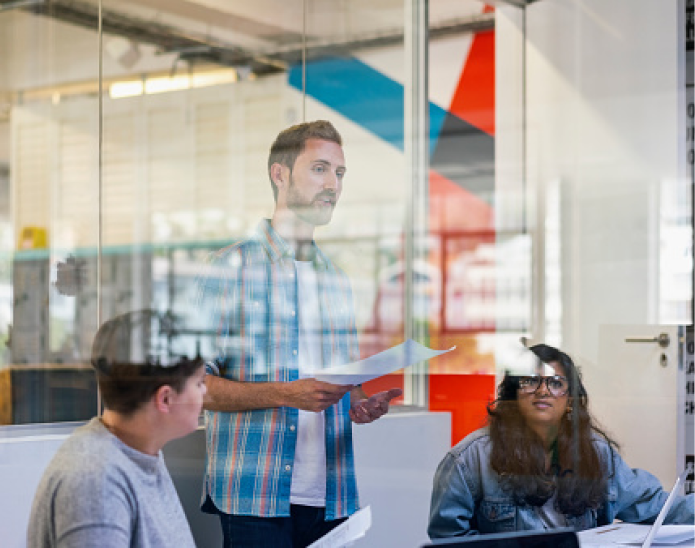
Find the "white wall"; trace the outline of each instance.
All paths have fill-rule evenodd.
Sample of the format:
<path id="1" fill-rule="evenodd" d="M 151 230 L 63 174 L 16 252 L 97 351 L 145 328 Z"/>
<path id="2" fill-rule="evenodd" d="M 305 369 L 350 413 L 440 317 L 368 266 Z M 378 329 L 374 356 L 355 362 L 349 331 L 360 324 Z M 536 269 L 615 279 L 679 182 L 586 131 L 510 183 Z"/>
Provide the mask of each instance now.
<path id="1" fill-rule="evenodd" d="M 438 464 L 450 447 L 451 421 L 449 413 L 393 413 L 370 425 L 356 426 L 354 430 L 356 469 L 362 506 L 371 505 L 373 524 L 366 537 L 354 545 L 365 548 L 416 547 L 427 541 L 426 529 L 433 475 Z M 61 443 L 75 425 L 34 426 L 0 430 L 0 528 L 3 548 L 22 548 L 26 547 L 25 534 L 33 496 L 44 469 Z M 218 518 L 200 512 L 199 507 L 204 466 L 205 444 L 204 433 L 202 429 L 187 437 L 170 443 L 165 449 L 164 454 L 198 545 L 202 548 L 220 545 L 221 537 Z"/>
<path id="2" fill-rule="evenodd" d="M 5 164 L 9 163 L 10 159 L 10 126 L 9 122 L 5 121 L 0 121 L 0 164 Z"/>
<path id="3" fill-rule="evenodd" d="M 0 496 L 0 528 L 3 546 L 7 548 L 17 548 L 26 546 L 26 530 L 34 494 L 44 470 L 60 445 L 75 427 L 73 423 L 66 424 L 34 425 L 23 427 L 3 427 L 0 433 Z"/>
<path id="4" fill-rule="evenodd" d="M 560 194 L 561 294 L 563 314 L 562 347 L 594 362 L 598 352 L 598 325 L 608 323 L 653 323 L 658 321 L 659 244 L 660 190 L 665 184 L 685 184 L 682 122 L 685 118 L 681 90 L 683 67 L 678 41 L 679 1 L 627 0 L 545 0 L 527 7 L 526 66 L 523 75 L 521 11 L 508 6 L 497 10 L 497 116 L 496 157 L 498 197 L 497 227 L 521 227 L 521 205 L 526 204 L 528 228 L 534 239 L 536 278 L 546 276 L 542 259 L 546 197 L 551 186 L 556 184 Z M 526 83 L 526 196 L 522 190 L 522 74 Z M 537 320 L 532 338 L 543 339 L 547 326 Z"/>

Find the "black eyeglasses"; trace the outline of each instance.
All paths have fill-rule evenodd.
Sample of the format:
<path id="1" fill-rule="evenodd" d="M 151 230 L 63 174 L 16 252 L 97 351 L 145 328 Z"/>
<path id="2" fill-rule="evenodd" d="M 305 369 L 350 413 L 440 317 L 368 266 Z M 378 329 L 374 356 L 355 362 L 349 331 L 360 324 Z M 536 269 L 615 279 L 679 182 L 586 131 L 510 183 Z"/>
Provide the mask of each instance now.
<path id="1" fill-rule="evenodd" d="M 551 395 L 558 397 L 566 395 L 569 389 L 569 384 L 567 378 L 563 376 L 556 375 L 547 377 L 536 376 L 522 377 L 519 380 L 519 391 L 528 394 L 534 393 L 539 389 L 543 382 L 545 382 L 547 388 Z"/>

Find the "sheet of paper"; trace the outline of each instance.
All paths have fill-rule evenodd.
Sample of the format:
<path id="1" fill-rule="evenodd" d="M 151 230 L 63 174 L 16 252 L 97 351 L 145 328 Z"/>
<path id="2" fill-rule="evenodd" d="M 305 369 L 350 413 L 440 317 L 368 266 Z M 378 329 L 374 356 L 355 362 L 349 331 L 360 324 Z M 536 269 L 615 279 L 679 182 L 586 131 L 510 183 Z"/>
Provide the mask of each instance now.
<path id="1" fill-rule="evenodd" d="M 662 525 L 657 532 L 652 543 L 653 546 L 664 545 L 677 545 L 683 542 L 695 540 L 695 526 L 689 525 Z M 631 537 L 616 541 L 617 544 L 630 545 L 642 545 L 648 533 L 632 535 Z"/>
<path id="2" fill-rule="evenodd" d="M 455 349 L 455 346 L 446 350 L 437 350 L 431 349 L 412 340 L 408 339 L 403 343 L 359 361 L 314 371 L 311 375 L 318 380 L 335 384 L 350 384 L 354 385 L 362 383 L 412 365 L 421 361 L 427 360 Z"/>
<path id="3" fill-rule="evenodd" d="M 369 505 L 353 514 L 350 518 L 310 545 L 308 548 L 340 548 L 347 545 L 364 536 L 366 532 L 371 526 L 371 510 Z"/>
<path id="4" fill-rule="evenodd" d="M 612 524 L 579 532 L 578 536 L 581 548 L 615 548 L 626 545 L 641 546 L 642 542 L 650 530 L 651 525 L 623 523 L 617 522 Z M 652 546 L 668 546 L 672 548 L 685 546 L 692 547 L 693 543 L 694 526 L 686 525 L 662 525 Z M 687 534 L 691 535 L 682 541 L 675 540 L 671 542 L 661 540 L 665 530 L 667 536 L 674 532 Z"/>

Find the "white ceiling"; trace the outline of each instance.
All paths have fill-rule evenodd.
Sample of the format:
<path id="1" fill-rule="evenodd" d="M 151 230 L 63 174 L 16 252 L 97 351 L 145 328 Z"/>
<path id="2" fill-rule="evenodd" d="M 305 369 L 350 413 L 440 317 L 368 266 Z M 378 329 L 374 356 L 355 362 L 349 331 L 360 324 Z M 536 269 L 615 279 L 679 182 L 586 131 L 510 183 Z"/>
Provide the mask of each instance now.
<path id="1" fill-rule="evenodd" d="M 404 24 L 404 0 L 154 0 L 103 0 L 103 9 L 120 13 L 142 20 L 165 25 L 257 52 L 273 51 L 280 47 L 301 46 L 303 34 L 308 42 L 347 41 L 364 36 L 402 32 Z M 430 23 L 434 26 L 444 22 L 468 17 L 482 12 L 485 3 L 479 0 L 431 0 L 430 5 Z M 95 6 L 99 0 L 87 0 Z"/>
<path id="2" fill-rule="evenodd" d="M 316 55 L 352 53 L 362 47 L 370 47 L 371 40 L 386 37 L 392 45 L 402 43 L 405 16 L 403 0 L 101 0 L 104 19 L 105 38 L 104 77 L 115 77 L 173 70 L 179 59 L 198 62 L 212 61 L 230 66 L 250 66 L 255 72 L 281 69 L 289 62 L 296 62 L 304 46 Z M 94 79 L 97 67 L 94 61 L 99 0 L 0 0 L 0 92 L 51 86 Z M 455 26 L 480 18 L 486 3 L 480 0 L 430 0 L 430 27 Z M 114 55 L 111 46 L 124 48 L 137 41 L 139 53 L 136 63 L 125 63 Z M 381 47 L 384 43 L 375 43 L 371 47 Z M 115 33 L 128 39 L 116 38 Z"/>

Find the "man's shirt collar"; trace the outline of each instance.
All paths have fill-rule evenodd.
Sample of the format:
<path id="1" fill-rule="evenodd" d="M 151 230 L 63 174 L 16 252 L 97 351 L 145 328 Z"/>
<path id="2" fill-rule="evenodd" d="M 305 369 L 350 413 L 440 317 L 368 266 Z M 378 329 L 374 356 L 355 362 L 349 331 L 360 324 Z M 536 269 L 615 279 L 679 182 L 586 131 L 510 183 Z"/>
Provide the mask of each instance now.
<path id="1" fill-rule="evenodd" d="M 296 260 L 295 253 L 293 247 L 276 232 L 269 219 L 263 219 L 259 224 L 257 228 L 257 235 L 262 245 L 265 249 L 271 261 L 276 262 L 286 258 L 293 261 Z M 327 263 L 327 259 L 313 240 L 311 244 L 313 252 L 313 257 L 312 261 L 315 267 L 325 268 Z"/>

